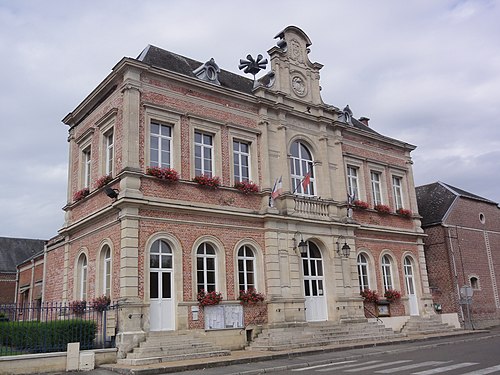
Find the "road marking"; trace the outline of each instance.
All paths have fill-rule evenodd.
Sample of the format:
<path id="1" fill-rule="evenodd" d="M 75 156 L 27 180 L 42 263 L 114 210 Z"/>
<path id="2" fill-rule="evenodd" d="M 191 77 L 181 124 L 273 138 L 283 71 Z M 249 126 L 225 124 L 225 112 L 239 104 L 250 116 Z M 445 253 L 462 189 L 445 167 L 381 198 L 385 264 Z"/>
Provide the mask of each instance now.
<path id="1" fill-rule="evenodd" d="M 411 362 L 411 360 L 398 360 L 400 361 L 388 362 L 380 363 L 362 367 L 354 369 L 346 370 L 344 371 L 347 372 L 354 372 L 368 370 L 383 367 L 385 367 L 398 364 Z"/>
<path id="2" fill-rule="evenodd" d="M 362 366 L 367 364 L 378 363 L 382 361 L 380 360 L 372 360 L 374 361 L 369 361 L 361 363 L 348 364 L 341 366 L 336 367 L 334 368 L 333 369 L 337 370 L 355 367 L 358 366 Z M 316 371 L 318 372 L 322 372 L 331 371 L 332 369 L 332 368 L 328 368 L 326 369 L 322 369 Z"/>
<path id="3" fill-rule="evenodd" d="M 377 373 L 389 374 L 392 373 L 397 372 L 414 369 L 421 367 L 432 366 L 439 365 L 447 363 L 446 361 L 426 361 L 428 362 L 424 362 L 407 365 L 394 368 L 376 371 L 374 372 Z"/>
<path id="4" fill-rule="evenodd" d="M 336 366 L 341 364 L 345 364 L 355 362 L 357 361 L 352 360 L 354 361 L 347 361 L 331 363 L 313 366 L 306 367 L 297 369 L 292 369 L 292 371 L 302 371 L 325 367 L 332 366 Z"/>
<path id="5" fill-rule="evenodd" d="M 438 368 L 419 372 L 413 373 L 411 374 L 416 375 L 429 375 L 436 374 L 456 369 L 470 366 L 478 364 L 479 363 L 469 362 L 463 362 L 465 363 L 460 363 L 453 365 Z"/>
<path id="6" fill-rule="evenodd" d="M 498 366 L 495 366 L 478 370 L 464 374 L 462 375 L 484 375 L 500 371 L 500 365 L 496 365 Z"/>

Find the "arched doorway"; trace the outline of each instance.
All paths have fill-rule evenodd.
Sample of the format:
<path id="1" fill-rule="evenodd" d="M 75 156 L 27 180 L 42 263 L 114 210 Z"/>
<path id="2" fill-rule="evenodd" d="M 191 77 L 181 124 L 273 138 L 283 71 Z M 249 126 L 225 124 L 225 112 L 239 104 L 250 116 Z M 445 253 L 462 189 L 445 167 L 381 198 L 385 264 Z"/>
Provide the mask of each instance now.
<path id="1" fill-rule="evenodd" d="M 304 287 L 306 321 L 323 321 L 327 320 L 327 314 L 326 297 L 324 287 L 324 281 L 323 262 L 321 253 L 318 247 L 311 241 L 307 241 L 307 251 L 302 256 L 302 260 Z"/>
<path id="2" fill-rule="evenodd" d="M 418 302 L 415 285 L 413 264 L 411 259 L 408 255 L 404 259 L 404 270 L 405 282 L 406 290 L 409 301 L 409 309 L 410 315 L 416 316 L 419 315 Z"/>
<path id="3" fill-rule="evenodd" d="M 175 310 L 174 295 L 173 258 L 172 249 L 166 241 L 162 240 L 157 240 L 151 244 L 149 261 L 150 283 L 150 327 L 151 331 L 169 330 L 174 330 L 175 326 Z"/>

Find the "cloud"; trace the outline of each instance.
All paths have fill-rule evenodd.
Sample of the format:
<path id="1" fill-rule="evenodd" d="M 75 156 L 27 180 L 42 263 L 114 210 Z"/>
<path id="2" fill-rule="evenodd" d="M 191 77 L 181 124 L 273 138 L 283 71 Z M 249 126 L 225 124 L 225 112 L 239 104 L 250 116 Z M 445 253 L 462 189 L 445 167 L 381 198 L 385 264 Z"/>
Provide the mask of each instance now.
<path id="1" fill-rule="evenodd" d="M 273 37 L 287 25 L 299 26 L 312 40 L 310 60 L 324 64 L 321 73 L 322 98 L 325 102 L 342 108 L 349 103 L 356 117 L 365 116 L 371 118 L 370 125 L 382 134 L 419 146 L 413 153 L 415 181 L 419 184 L 440 180 L 496 201 L 500 201 L 499 183 L 500 117 L 500 21 L 499 3 L 494 1 L 426 0 L 415 2 L 388 0 L 382 2 L 316 1 L 305 6 L 303 1 L 272 1 L 258 8 L 227 0 L 210 3 L 191 0 L 149 1 L 113 0 L 104 2 L 95 0 L 65 2 L 46 0 L 42 1 L 0 2 L 0 45 L 3 55 L 0 65 L 0 115 L 0 189 L 0 235 L 49 238 L 62 226 L 64 215 L 60 208 L 66 203 L 67 127 L 59 121 L 75 108 L 124 56 L 135 58 L 149 43 L 203 62 L 213 57 L 221 68 L 242 74 L 237 67 L 239 59 L 248 55 L 264 54 L 277 43 Z"/>

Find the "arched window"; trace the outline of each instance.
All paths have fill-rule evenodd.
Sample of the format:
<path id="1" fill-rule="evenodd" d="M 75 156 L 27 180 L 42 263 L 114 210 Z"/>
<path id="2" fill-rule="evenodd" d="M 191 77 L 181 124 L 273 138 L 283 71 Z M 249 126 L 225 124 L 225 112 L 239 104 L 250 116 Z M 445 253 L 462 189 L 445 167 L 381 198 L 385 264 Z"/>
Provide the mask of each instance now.
<path id="1" fill-rule="evenodd" d="M 313 196 L 316 194 L 315 183 L 314 166 L 312 155 L 308 148 L 301 141 L 296 141 L 292 143 L 290 152 L 291 156 L 290 165 L 291 172 L 292 191 L 296 194 L 308 196 Z"/>
<path id="2" fill-rule="evenodd" d="M 203 243 L 198 247 L 196 256 L 197 284 L 197 293 L 202 290 L 204 290 L 207 292 L 211 292 L 216 290 L 216 253 L 214 248 L 208 243 Z"/>
<path id="3" fill-rule="evenodd" d="M 479 285 L 479 281 L 477 277 L 473 276 L 471 277 L 470 278 L 470 284 L 471 288 L 476 290 L 480 289 Z"/>
<path id="4" fill-rule="evenodd" d="M 391 257 L 385 254 L 382 258 L 382 273 L 384 292 L 390 289 L 393 289 L 392 270 Z"/>
<path id="5" fill-rule="evenodd" d="M 110 297 L 111 295 L 110 290 L 111 292 L 111 248 L 106 244 L 102 250 L 102 294 L 106 295 L 106 296 Z"/>
<path id="6" fill-rule="evenodd" d="M 362 253 L 360 253 L 357 258 L 357 264 L 359 281 L 359 285 L 360 291 L 363 291 L 370 288 L 369 285 L 369 279 L 368 262 L 366 256 Z"/>
<path id="7" fill-rule="evenodd" d="M 239 290 L 247 290 L 256 289 L 255 280 L 255 256 L 253 251 L 250 247 L 246 246 L 242 246 L 239 250 L 237 259 L 238 263 L 238 272 Z"/>
<path id="8" fill-rule="evenodd" d="M 86 300 L 87 298 L 87 259 L 86 255 L 82 253 L 78 258 L 77 267 L 77 278 L 76 282 L 77 288 L 76 297 L 80 300 Z"/>

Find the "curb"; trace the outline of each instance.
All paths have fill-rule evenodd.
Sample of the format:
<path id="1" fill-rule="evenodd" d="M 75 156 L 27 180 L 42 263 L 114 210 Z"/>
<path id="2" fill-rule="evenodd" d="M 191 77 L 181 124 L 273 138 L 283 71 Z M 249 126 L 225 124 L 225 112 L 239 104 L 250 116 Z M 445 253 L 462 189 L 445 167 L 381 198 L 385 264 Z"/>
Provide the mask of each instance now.
<path id="1" fill-rule="evenodd" d="M 424 347 L 433 347 L 452 344 L 458 341 L 463 342 L 487 339 L 500 336 L 500 332 L 478 337 L 469 337 L 472 335 L 491 333 L 487 330 L 465 331 L 444 335 L 403 338 L 392 341 L 384 342 L 369 342 L 356 344 L 305 349 L 298 351 L 283 352 L 272 354 L 252 357 L 232 358 L 225 359 L 222 356 L 220 361 L 216 362 L 198 362 L 198 363 L 163 365 L 159 364 L 154 367 L 146 368 L 138 366 L 133 368 L 129 367 L 121 367 L 117 365 L 103 365 L 101 368 L 124 375 L 153 375 L 180 372 L 190 370 L 196 370 L 259 362 L 288 358 L 292 358 L 301 356 L 369 348 L 395 346 L 399 344 L 409 344 L 419 342 L 423 343 L 448 338 L 459 338 L 459 340 L 435 343 L 431 343 L 427 345 L 422 345 L 418 347 L 389 350 L 382 352 L 384 353 L 415 350 Z M 267 372 L 289 370 L 300 367 L 318 365 L 331 363 L 340 359 L 335 357 L 335 359 L 321 360 L 299 364 L 293 364 L 285 366 L 267 367 L 241 372 L 232 373 L 232 375 L 247 375 L 260 374 Z M 366 357 L 373 355 L 379 355 L 382 353 L 377 353 L 352 355 L 341 358 L 345 360 Z"/>

